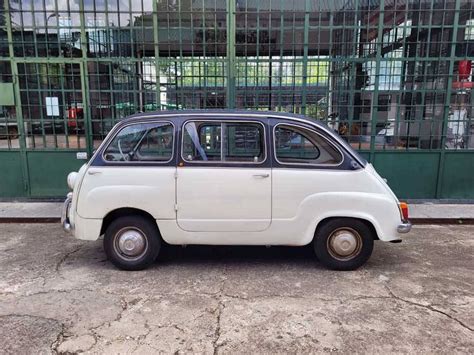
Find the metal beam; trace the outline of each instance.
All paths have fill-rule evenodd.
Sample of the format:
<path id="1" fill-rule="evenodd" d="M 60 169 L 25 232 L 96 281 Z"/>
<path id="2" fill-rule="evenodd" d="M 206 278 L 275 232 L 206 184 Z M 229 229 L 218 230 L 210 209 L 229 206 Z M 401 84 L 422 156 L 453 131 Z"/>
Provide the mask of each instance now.
<path id="1" fill-rule="evenodd" d="M 236 92 L 235 88 L 236 82 L 235 78 L 236 76 L 235 72 L 236 60 L 235 61 L 236 53 L 235 49 L 236 29 L 236 25 L 235 21 L 236 13 L 236 2 L 233 0 L 227 0 L 227 67 L 227 84 L 226 99 L 228 108 L 235 108 L 235 96 Z"/>
<path id="2" fill-rule="evenodd" d="M 459 25 L 460 6 L 461 0 L 456 0 L 454 13 L 453 24 L 450 47 L 449 65 L 446 89 L 446 94 L 443 113 L 443 119 L 441 137 L 441 150 L 439 158 L 439 162 L 435 198 L 442 198 L 442 190 L 444 167 L 445 162 L 446 140 L 448 122 L 451 103 L 451 95 L 452 89 L 455 58 L 456 51 L 457 37 Z"/>
<path id="3" fill-rule="evenodd" d="M 11 71 L 14 90 L 15 105 L 15 109 L 19 138 L 19 143 L 23 184 L 24 190 L 26 195 L 29 195 L 30 191 L 29 176 L 29 172 L 27 160 L 26 145 L 26 137 L 25 126 L 23 118 L 19 82 L 19 77 L 17 63 L 11 60 Z M 4 16 L 7 30 L 7 35 L 10 59 L 13 59 L 15 56 L 13 44 L 13 40 L 10 7 L 9 0 L 4 0 L 5 12 Z"/>

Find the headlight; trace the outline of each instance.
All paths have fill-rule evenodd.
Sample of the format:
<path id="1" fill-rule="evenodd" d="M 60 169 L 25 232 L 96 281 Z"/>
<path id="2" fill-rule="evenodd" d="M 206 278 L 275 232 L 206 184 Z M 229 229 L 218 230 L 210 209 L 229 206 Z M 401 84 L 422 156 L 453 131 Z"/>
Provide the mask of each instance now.
<path id="1" fill-rule="evenodd" d="M 77 172 L 71 172 L 67 177 L 67 184 L 68 186 L 71 190 L 75 188 L 74 187 L 77 175 Z"/>

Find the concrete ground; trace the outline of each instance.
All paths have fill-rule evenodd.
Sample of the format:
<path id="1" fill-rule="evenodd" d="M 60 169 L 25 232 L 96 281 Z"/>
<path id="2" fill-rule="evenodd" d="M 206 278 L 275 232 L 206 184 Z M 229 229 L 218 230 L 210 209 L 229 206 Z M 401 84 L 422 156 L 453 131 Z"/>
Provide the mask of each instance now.
<path id="1" fill-rule="evenodd" d="M 374 253 L 366 266 L 354 272 L 337 272 L 325 270 L 315 261 L 311 248 L 217 247 L 166 247 L 161 259 L 150 269 L 140 272 L 124 272 L 116 269 L 105 259 L 100 242 L 83 242 L 67 237 L 58 224 L 0 224 L 0 353 L 74 353 L 78 352 L 105 353 L 197 352 L 210 353 L 350 353 L 474 353 L 474 226 L 416 226 L 402 244 L 376 243 Z"/>

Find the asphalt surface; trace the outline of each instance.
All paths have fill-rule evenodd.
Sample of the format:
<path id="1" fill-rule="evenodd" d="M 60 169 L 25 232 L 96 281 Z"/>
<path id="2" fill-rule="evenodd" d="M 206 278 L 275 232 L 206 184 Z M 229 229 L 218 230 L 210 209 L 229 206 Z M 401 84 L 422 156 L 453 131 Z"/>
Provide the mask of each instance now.
<path id="1" fill-rule="evenodd" d="M 101 242 L 81 242 L 66 236 L 57 224 L 0 224 L 0 353 L 149 353 L 153 352 L 176 353 L 200 352 L 205 353 L 387 353 L 474 353 L 474 226 L 417 226 L 402 244 L 376 242 L 373 256 L 363 268 L 353 272 L 337 272 L 325 270 L 314 258 L 311 248 L 253 247 L 166 247 L 160 260 L 150 269 L 140 272 L 125 272 L 117 270 L 105 259 Z"/>

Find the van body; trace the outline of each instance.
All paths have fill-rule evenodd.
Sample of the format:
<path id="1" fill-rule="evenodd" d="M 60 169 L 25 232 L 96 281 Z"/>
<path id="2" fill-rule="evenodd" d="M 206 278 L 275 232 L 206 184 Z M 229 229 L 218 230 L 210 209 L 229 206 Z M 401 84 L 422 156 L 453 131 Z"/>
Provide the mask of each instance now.
<path id="1" fill-rule="evenodd" d="M 370 257 L 374 240 L 397 242 L 411 229 L 406 204 L 401 203 L 371 165 L 325 124 L 300 116 L 282 113 L 241 111 L 188 111 L 184 110 L 137 114 L 121 121 L 113 128 L 87 164 L 68 176 L 68 184 L 72 191 L 64 202 L 62 222 L 64 228 L 78 239 L 95 240 L 104 235 L 105 253 L 115 265 L 123 269 L 134 270 L 145 268 L 157 258 L 162 242 L 174 245 L 202 244 L 207 245 L 278 245 L 301 246 L 313 243 L 317 258 L 331 269 L 351 270 L 360 266 Z"/>

